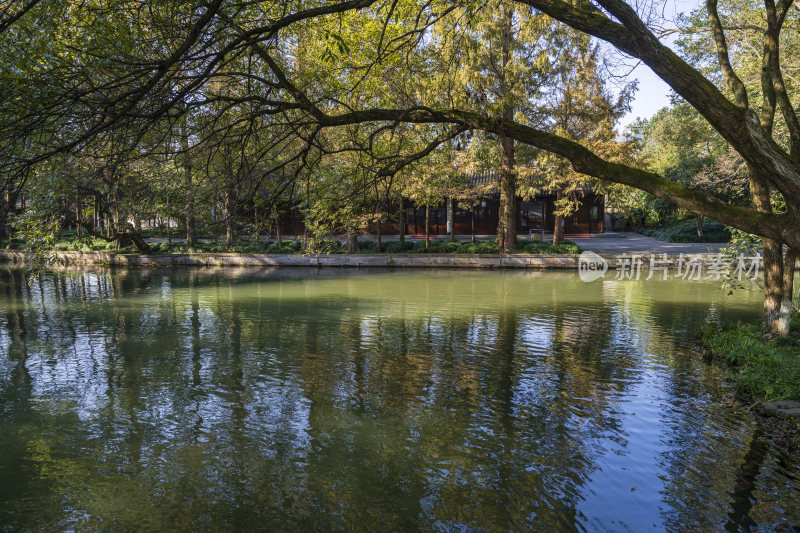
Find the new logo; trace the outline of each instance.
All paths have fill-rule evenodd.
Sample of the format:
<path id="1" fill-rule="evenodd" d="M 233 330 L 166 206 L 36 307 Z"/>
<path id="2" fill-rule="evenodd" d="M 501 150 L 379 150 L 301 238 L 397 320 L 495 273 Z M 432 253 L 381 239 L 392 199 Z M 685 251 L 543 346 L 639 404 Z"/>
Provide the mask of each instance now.
<path id="1" fill-rule="evenodd" d="M 580 279 L 585 282 L 591 282 L 600 278 L 604 277 L 608 269 L 608 264 L 606 260 L 595 252 L 589 251 L 585 251 L 580 254 L 578 261 L 578 271 Z"/>

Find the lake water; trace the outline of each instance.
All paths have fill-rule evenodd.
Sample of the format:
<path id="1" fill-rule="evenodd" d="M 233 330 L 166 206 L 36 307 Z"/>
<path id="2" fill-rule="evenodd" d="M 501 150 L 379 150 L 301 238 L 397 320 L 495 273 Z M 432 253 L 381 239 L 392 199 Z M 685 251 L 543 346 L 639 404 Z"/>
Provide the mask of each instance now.
<path id="1" fill-rule="evenodd" d="M 608 280 L 582 284 L 575 272 L 218 270 L 214 271 L 110 271 L 47 273 L 27 284 L 22 271 L 0 270 L 0 530 L 365 530 L 653 530 L 780 528 L 800 524 L 800 463 L 770 445 L 745 407 L 734 401 L 722 367 L 702 363 L 694 345 L 695 331 L 705 323 L 759 317 L 761 296 L 757 290 L 742 290 L 729 297 L 715 282 Z"/>

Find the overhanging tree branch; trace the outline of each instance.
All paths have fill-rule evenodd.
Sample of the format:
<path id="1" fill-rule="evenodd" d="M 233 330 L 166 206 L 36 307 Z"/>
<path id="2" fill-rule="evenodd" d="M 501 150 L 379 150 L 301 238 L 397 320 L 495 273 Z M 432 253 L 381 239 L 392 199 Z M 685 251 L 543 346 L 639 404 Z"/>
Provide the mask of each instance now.
<path id="1" fill-rule="evenodd" d="M 800 165 L 764 131 L 757 115 L 750 109 L 745 109 L 728 100 L 714 84 L 678 56 L 646 28 L 630 7 L 617 0 L 602 0 L 602 5 L 621 21 L 613 21 L 599 11 L 579 8 L 563 0 L 516 0 L 531 6 L 576 29 L 607 41 L 621 51 L 642 60 L 660 77 L 693 106 L 747 162 L 757 167 L 787 199 L 795 203 L 800 203 Z"/>

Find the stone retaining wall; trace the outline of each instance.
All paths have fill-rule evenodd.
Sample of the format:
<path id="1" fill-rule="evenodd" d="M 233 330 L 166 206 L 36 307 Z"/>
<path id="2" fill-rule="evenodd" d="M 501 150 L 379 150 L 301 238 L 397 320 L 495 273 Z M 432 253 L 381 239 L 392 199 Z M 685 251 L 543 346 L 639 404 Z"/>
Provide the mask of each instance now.
<path id="1" fill-rule="evenodd" d="M 364 268 L 374 267 L 423 268 L 530 269 L 578 269 L 578 255 L 508 254 L 343 254 L 300 255 L 294 254 L 194 253 L 190 254 L 155 254 L 147 256 L 131 254 L 114 254 L 106 252 L 57 252 L 53 254 L 61 266 L 82 266 L 93 265 L 127 267 L 195 266 L 216 267 L 242 266 L 249 267 L 341 267 Z M 619 268 L 622 258 L 626 257 L 629 265 L 631 257 L 638 258 L 642 270 L 649 267 L 650 253 L 629 252 L 624 254 L 601 254 L 608 263 L 609 269 Z M 0 251 L 0 263 L 12 266 L 25 266 L 31 264 L 34 254 L 26 251 Z M 707 265 L 716 260 L 718 254 L 684 254 L 684 261 L 692 260 Z M 679 256 L 673 253 L 663 265 L 677 266 Z M 661 254 L 657 254 L 657 260 L 661 261 Z"/>

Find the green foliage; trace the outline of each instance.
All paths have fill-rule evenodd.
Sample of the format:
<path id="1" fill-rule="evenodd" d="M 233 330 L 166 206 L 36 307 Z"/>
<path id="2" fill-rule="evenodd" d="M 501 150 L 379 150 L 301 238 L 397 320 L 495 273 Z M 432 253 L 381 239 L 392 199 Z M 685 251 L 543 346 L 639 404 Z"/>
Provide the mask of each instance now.
<path id="1" fill-rule="evenodd" d="M 32 202 L 30 208 L 18 214 L 11 214 L 9 220 L 16 233 L 16 238 L 21 240 L 23 249 L 34 254 L 29 270 L 29 280 L 38 276 L 41 270 L 50 265 L 58 263 L 58 259 L 53 253 L 53 248 L 61 228 L 58 219 L 49 215 L 48 208 L 53 196 L 43 195 Z"/>
<path id="2" fill-rule="evenodd" d="M 40 253 L 52 250 L 57 238 L 58 233 L 60 228 L 58 222 L 38 216 L 38 213 L 32 209 L 24 212 L 19 215 L 11 216 L 11 225 L 16 229 L 16 238 L 21 240 L 24 244 L 24 249 L 31 252 Z"/>
<path id="3" fill-rule="evenodd" d="M 744 205 L 748 203 L 748 185 L 746 168 L 741 159 L 711 127 L 697 111 L 684 101 L 675 100 L 671 105 L 660 110 L 651 119 L 639 119 L 630 126 L 630 133 L 638 145 L 636 156 L 639 164 L 671 180 L 711 194 L 733 204 Z M 686 211 L 679 208 L 674 204 L 645 192 L 631 190 L 626 187 L 612 186 L 609 192 L 609 204 L 625 215 L 635 220 L 644 219 L 647 225 L 666 225 L 686 216 Z M 676 240 L 671 242 L 713 242 L 709 240 Z"/>
<path id="4" fill-rule="evenodd" d="M 676 222 L 651 228 L 640 228 L 639 232 L 647 236 L 660 240 L 668 242 L 685 243 L 708 243 L 731 242 L 731 230 L 726 226 L 717 222 L 705 221 L 703 225 L 703 235 L 698 237 L 696 229 L 696 221 L 693 216 L 692 218 L 680 220 Z"/>
<path id="5" fill-rule="evenodd" d="M 702 339 L 715 356 L 721 357 L 737 367 L 734 378 L 737 384 L 762 402 L 791 399 L 800 401 L 800 347 L 794 338 L 779 338 L 772 341 L 766 341 L 762 338 L 760 326 L 756 324 L 736 323 L 720 327 L 715 326 L 704 329 L 701 334 Z M 795 332 L 800 331 L 800 318 L 796 313 L 791 321 Z"/>
<path id="6" fill-rule="evenodd" d="M 731 234 L 730 244 L 721 251 L 733 257 L 735 257 L 741 254 L 751 256 L 760 252 L 762 245 L 762 238 L 731 227 L 725 227 Z"/>

